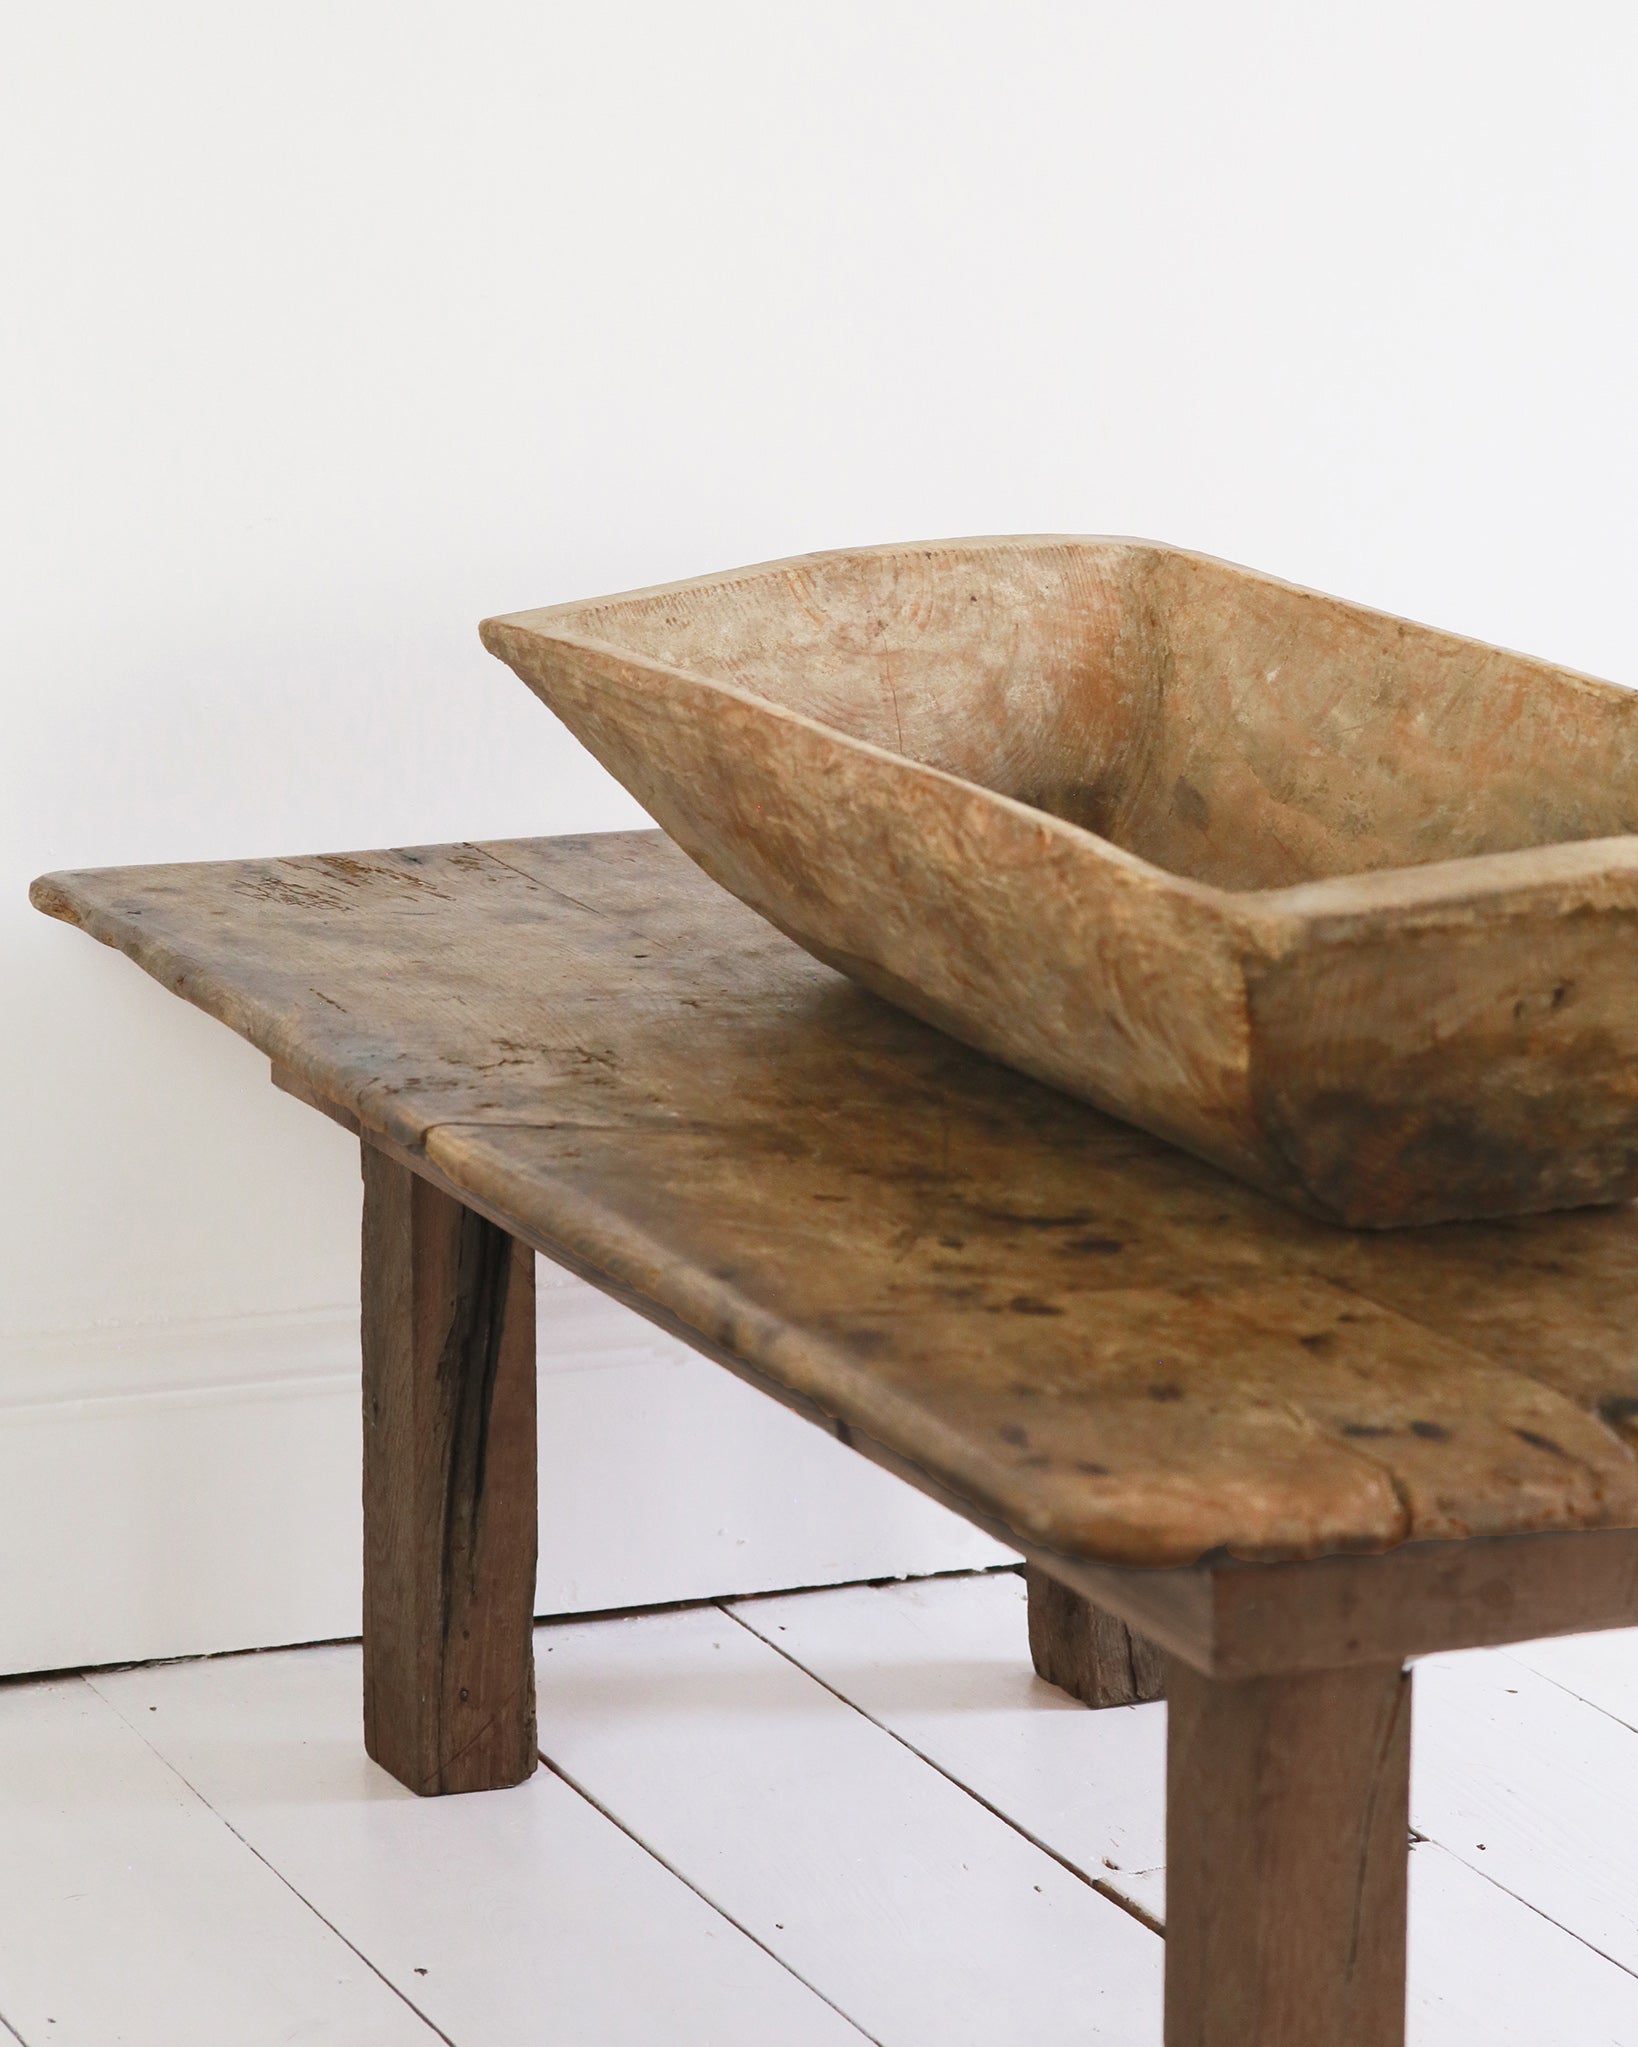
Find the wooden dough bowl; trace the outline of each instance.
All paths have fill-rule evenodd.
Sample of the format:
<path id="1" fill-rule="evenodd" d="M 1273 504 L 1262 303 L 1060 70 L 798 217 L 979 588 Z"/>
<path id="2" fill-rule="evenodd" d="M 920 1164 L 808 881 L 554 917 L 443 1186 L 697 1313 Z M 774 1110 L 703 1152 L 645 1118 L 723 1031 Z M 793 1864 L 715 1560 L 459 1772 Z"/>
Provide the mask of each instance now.
<path id="1" fill-rule="evenodd" d="M 1313 1214 L 1355 1227 L 1404 1225 L 1615 1201 L 1638 1191 L 1638 694 L 1172 548 L 1120 539 L 1016 538 L 844 551 L 486 621 L 481 634 L 706 872 L 823 960 L 977 1048 L 1146 1128 Z"/>

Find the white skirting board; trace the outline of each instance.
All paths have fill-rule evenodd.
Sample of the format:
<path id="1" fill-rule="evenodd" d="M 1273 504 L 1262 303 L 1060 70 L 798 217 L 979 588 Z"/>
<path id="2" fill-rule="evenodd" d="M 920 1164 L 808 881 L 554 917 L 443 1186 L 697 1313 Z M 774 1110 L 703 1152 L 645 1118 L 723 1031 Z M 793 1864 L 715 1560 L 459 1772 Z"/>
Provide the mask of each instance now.
<path id="1" fill-rule="evenodd" d="M 356 1636 L 360 1609 L 359 1407 L 357 1311 L 341 1308 L 319 1314 L 135 1330 L 7 1348 L 0 1380 L 0 1675 Z M 541 1553 L 536 1609 L 542 1615 L 591 1612 L 761 1591 L 976 1568 L 1009 1560 L 1007 1551 L 591 1289 L 544 1265 L 539 1270 Z"/>

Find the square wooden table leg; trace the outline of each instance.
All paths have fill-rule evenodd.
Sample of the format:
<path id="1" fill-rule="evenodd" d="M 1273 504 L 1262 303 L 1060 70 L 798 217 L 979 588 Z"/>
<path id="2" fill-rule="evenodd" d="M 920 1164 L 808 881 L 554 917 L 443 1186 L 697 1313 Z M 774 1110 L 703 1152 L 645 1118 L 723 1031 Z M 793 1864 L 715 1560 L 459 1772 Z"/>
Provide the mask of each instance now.
<path id="1" fill-rule="evenodd" d="M 1032 1564 L 1026 1566 L 1028 1636 L 1036 1674 L 1094 1708 L 1144 1703 L 1164 1697 L 1164 1659 L 1160 1651 L 1116 1616 Z"/>
<path id="2" fill-rule="evenodd" d="M 364 1706 L 366 1748 L 375 1760 L 417 1794 L 505 1788 L 530 1776 L 537 1763 L 532 1629 L 537 1543 L 533 1252 L 366 1140 L 363 1144 Z"/>
<path id="3" fill-rule="evenodd" d="M 1213 1679 L 1169 1658 L 1165 2047 L 1403 2047 L 1405 2032 L 1406 1918 L 1411 1681 L 1400 1663 L 1234 1680 Z"/>

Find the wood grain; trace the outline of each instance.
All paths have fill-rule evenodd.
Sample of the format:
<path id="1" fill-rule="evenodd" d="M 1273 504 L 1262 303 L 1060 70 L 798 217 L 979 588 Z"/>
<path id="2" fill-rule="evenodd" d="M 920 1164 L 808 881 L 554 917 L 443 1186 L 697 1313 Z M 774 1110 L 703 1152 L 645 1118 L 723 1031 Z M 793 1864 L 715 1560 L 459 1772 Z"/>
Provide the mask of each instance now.
<path id="1" fill-rule="evenodd" d="M 966 1041 L 1180 1144 L 1316 1215 L 1371 1227 L 1532 1212 L 1638 1193 L 1638 696 L 1179 550 L 1141 542 L 1029 538 L 849 550 L 486 621 L 482 635 L 706 871 L 829 964 Z"/>
<path id="2" fill-rule="evenodd" d="M 52 876 L 34 894 L 248 1037 L 309 1092 L 351 1116 L 468 1203 L 1043 1558 L 1175 1567 L 1218 1553 L 1260 1561 L 1557 1530 L 1638 1526 L 1638 1355 L 1629 1336 L 1638 1275 L 1638 1219 L 1630 1207 L 1381 1235 L 1342 1232 L 1299 1216 L 1181 1152 L 980 1057 L 822 967 L 711 883 L 656 834 L 614 836 Z"/>
<path id="3" fill-rule="evenodd" d="M 1164 1695 L 1163 1655 L 1115 1616 L 1033 1565 L 1026 1567 L 1028 1640 L 1036 1674 L 1095 1709 L 1154 1701 Z"/>
<path id="4" fill-rule="evenodd" d="M 1145 1571 L 1054 1559 L 1043 1562 L 1085 1597 L 1203 1672 L 1230 1678 L 1268 1672 L 1325 1669 L 1581 1632 L 1638 1626 L 1638 1530 L 1623 1529 L 1408 1545 L 1383 1555 L 1250 1565 L 1214 1562 L 1183 1570 Z"/>
<path id="5" fill-rule="evenodd" d="M 1166 2047 L 1404 2047 L 1411 1683 L 1399 1665 L 1229 1682 L 1208 1678 L 1176 1659 L 1168 1664 Z"/>
<path id="6" fill-rule="evenodd" d="M 364 1711 L 366 1748 L 375 1760 L 418 1794 L 496 1789 L 523 1781 L 537 1767 L 532 1626 L 537 1551 L 533 1253 L 367 1142 L 363 1145 L 364 1571 Z"/>

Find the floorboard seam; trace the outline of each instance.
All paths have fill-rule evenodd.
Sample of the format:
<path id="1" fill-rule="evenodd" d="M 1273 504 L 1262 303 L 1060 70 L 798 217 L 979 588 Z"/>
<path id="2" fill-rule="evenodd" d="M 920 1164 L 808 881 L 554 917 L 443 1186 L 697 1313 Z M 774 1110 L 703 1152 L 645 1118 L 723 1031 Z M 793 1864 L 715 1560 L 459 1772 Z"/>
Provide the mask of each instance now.
<path id="1" fill-rule="evenodd" d="M 739 1920 L 645 1839 L 550 1756 L 540 1751 L 541 1764 L 709 1908 L 854 2029 L 872 2047 L 883 2047 L 883 2043 L 867 2031 L 853 2016 Z"/>
<path id="2" fill-rule="evenodd" d="M 1423 1835 L 1418 1837 L 1420 1844 L 1434 1847 L 1539 1918 L 1630 1977 L 1638 1978 L 1638 1971 L 1603 1949 L 1535 1903 L 1512 1889 L 1489 1872 L 1468 1860 L 1434 1836 Z"/>
<path id="3" fill-rule="evenodd" d="M 141 1726 L 133 1722 L 89 1680 L 82 1680 L 101 1702 L 120 1719 L 167 1770 L 179 1780 L 212 1816 L 370 1971 L 375 1977 L 426 2026 L 430 2033 L 446 2047 L 459 2047 L 387 1974 L 300 1891 L 268 1857 L 240 1832 L 168 1757 L 155 1747 Z"/>
<path id="4" fill-rule="evenodd" d="M 1614 1957 L 1510 1888 L 1488 1872 L 1467 1861 L 1433 1836 L 1417 1836 L 1436 1845 L 1532 1912 L 1630 1976 L 1638 1979 L 1638 1970 Z M 1569 1683 L 1544 1672 L 1504 1647 L 1495 1652 L 1534 1678 L 1550 1685 L 1564 1696 L 1601 1715 L 1625 1731 L 1638 1734 L 1638 1725 L 1598 1701 L 1586 1698 Z"/>
<path id="5" fill-rule="evenodd" d="M 732 1606 L 724 1605 L 720 1610 L 758 1640 L 855 1713 L 895 1742 L 1030 1844 L 1157 1937 L 1164 1938 L 1163 1923 L 1112 1886 L 1106 1878 L 1094 1876 L 994 1804 L 891 1727 L 882 1722 L 808 1667 L 787 1649 L 770 1641 L 735 1612 Z"/>
<path id="6" fill-rule="evenodd" d="M 1638 1734 L 1638 1720 L 1628 1718 L 1598 1700 L 1590 1699 L 1563 1679 L 1542 1671 L 1532 1664 L 1502 1648 L 1495 1653 L 1513 1662 L 1533 1678 L 1550 1685 L 1567 1697 L 1610 1720 L 1614 1724 L 1626 1731 Z"/>

